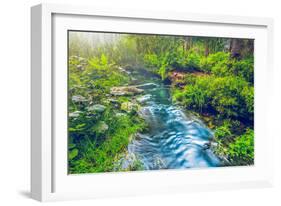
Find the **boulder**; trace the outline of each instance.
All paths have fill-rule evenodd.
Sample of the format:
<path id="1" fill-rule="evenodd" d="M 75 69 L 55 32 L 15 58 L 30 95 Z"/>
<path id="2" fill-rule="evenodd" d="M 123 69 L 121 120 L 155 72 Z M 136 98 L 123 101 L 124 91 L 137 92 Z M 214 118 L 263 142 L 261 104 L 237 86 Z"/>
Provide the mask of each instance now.
<path id="1" fill-rule="evenodd" d="M 154 168 L 159 169 L 167 168 L 166 164 L 165 163 L 162 159 L 161 157 L 156 156 L 153 163 L 152 163 Z"/>
<path id="2" fill-rule="evenodd" d="M 81 71 L 83 70 L 83 66 L 80 64 L 76 66 L 77 69 Z"/>
<path id="3" fill-rule="evenodd" d="M 141 96 L 137 98 L 136 97 L 137 102 L 142 103 L 144 103 L 148 101 L 151 97 L 151 95 L 149 94 Z"/>
<path id="4" fill-rule="evenodd" d="M 134 86 L 139 89 L 151 89 L 157 87 L 158 85 L 154 83 L 147 83 L 143 84 Z"/>
<path id="5" fill-rule="evenodd" d="M 96 105 L 93 105 L 87 108 L 88 111 L 92 111 L 100 113 L 104 111 L 106 108 L 104 105 L 98 104 L 94 104 Z"/>
<path id="6" fill-rule="evenodd" d="M 128 153 L 121 161 L 121 169 L 123 170 L 127 170 L 132 167 L 134 163 L 137 159 L 134 153 Z"/>
<path id="7" fill-rule="evenodd" d="M 72 96 L 72 101 L 74 102 L 78 102 L 76 103 L 81 102 L 85 102 L 88 100 L 86 98 L 80 95 L 74 95 L 76 96 Z"/>
<path id="8" fill-rule="evenodd" d="M 143 90 L 141 89 L 136 88 L 138 87 L 132 86 L 124 86 L 120 87 L 112 87 L 110 90 L 110 94 L 116 96 L 122 96 L 126 95 L 130 96 L 143 93 Z"/>
<path id="9" fill-rule="evenodd" d="M 82 62 L 86 62 L 86 59 L 82 57 L 78 57 L 78 61 Z"/>
<path id="10" fill-rule="evenodd" d="M 131 72 L 126 70 L 127 69 L 121 68 L 123 67 L 118 67 L 118 68 L 120 71 L 125 73 L 129 75 L 131 74 Z"/>
<path id="11" fill-rule="evenodd" d="M 119 112 L 115 114 L 116 117 L 120 117 L 125 116 L 127 115 L 124 113 Z"/>
<path id="12" fill-rule="evenodd" d="M 69 117 L 72 118 L 80 117 L 79 116 L 80 114 L 84 112 L 78 111 L 74 111 L 76 112 L 69 113 Z"/>

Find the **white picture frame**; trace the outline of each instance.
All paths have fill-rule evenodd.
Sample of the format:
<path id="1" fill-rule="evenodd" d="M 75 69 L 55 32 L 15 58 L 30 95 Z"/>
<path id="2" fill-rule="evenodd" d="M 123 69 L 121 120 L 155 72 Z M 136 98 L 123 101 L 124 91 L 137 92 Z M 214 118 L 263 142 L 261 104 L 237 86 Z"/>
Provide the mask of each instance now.
<path id="1" fill-rule="evenodd" d="M 272 58 L 273 44 L 273 23 L 272 19 L 267 18 L 208 15 L 184 13 L 164 13 L 158 12 L 118 10 L 103 8 L 50 4 L 41 4 L 31 8 L 31 76 L 32 81 L 31 90 L 32 97 L 31 102 L 32 113 L 31 118 L 31 197 L 40 201 L 46 201 L 76 199 L 119 196 L 126 195 L 196 191 L 203 191 L 217 189 L 234 189 L 250 187 L 267 187 L 273 185 L 273 164 L 272 160 L 273 152 L 273 137 L 269 130 L 267 118 L 270 115 L 267 110 L 271 104 L 270 97 L 271 79 L 273 75 L 273 62 Z M 66 121 L 67 111 L 65 110 L 67 89 L 66 82 L 67 77 L 66 72 L 67 65 L 66 61 L 67 51 L 66 31 L 72 29 L 85 30 L 145 33 L 174 34 L 188 35 L 255 38 L 255 44 L 255 167 L 233 167 L 209 169 L 173 170 L 141 172 L 107 173 L 101 174 L 67 175 Z"/>

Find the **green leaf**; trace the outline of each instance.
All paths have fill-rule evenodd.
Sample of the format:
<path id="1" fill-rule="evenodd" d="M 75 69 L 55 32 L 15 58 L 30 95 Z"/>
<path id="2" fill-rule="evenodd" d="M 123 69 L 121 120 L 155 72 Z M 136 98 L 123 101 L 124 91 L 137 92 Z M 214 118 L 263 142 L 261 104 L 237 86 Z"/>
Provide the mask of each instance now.
<path id="1" fill-rule="evenodd" d="M 72 149 L 77 146 L 73 143 L 69 143 L 69 147 L 67 148 Z"/>
<path id="2" fill-rule="evenodd" d="M 79 150 L 78 152 L 78 149 L 74 149 L 70 151 L 69 154 L 69 159 L 71 160 L 75 158 L 78 154 Z"/>

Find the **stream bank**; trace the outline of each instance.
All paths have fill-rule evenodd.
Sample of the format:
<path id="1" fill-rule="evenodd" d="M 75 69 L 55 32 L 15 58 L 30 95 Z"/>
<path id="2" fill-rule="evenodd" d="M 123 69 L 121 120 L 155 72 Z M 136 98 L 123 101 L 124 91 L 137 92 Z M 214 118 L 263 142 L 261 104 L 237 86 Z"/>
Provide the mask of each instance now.
<path id="1" fill-rule="evenodd" d="M 130 142 L 124 155 L 118 162 L 118 166 L 120 170 L 126 170 L 134 168 L 137 164 L 136 170 L 177 169 L 205 167 L 214 167 L 221 166 L 220 159 L 216 156 L 212 150 L 214 143 L 214 136 L 213 131 L 208 128 L 200 119 L 180 106 L 173 104 L 170 93 L 170 86 L 163 83 L 157 78 L 148 78 L 146 75 L 146 80 L 151 82 L 144 84 L 141 87 L 137 85 L 133 86 L 129 86 L 126 88 L 135 88 L 143 90 L 137 95 L 132 97 L 130 102 L 137 102 L 140 106 L 138 110 L 139 116 L 144 119 L 149 128 L 146 131 L 135 135 Z M 138 79 L 135 75 L 133 79 Z"/>

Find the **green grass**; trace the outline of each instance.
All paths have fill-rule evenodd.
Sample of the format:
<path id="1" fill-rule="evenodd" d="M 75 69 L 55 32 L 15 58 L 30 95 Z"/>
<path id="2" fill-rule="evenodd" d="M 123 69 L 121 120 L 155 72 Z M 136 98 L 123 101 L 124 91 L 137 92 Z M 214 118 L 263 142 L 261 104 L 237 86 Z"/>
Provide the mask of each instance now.
<path id="1" fill-rule="evenodd" d="M 81 149 L 81 153 L 79 157 L 74 161 L 70 161 L 69 173 L 81 173 L 104 172 L 108 172 L 113 171 L 115 164 L 118 160 L 117 157 L 120 153 L 125 151 L 128 145 L 130 136 L 143 129 L 145 124 L 140 119 L 136 119 L 136 117 L 131 117 L 126 115 L 121 117 L 115 118 L 109 123 L 110 131 L 105 140 L 99 145 L 88 139 L 88 143 L 83 140 L 79 142 L 79 146 Z M 135 121 L 132 122 L 133 118 Z"/>

